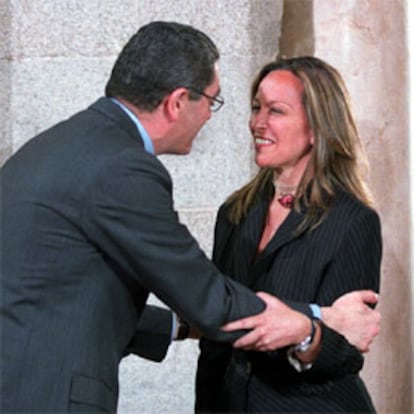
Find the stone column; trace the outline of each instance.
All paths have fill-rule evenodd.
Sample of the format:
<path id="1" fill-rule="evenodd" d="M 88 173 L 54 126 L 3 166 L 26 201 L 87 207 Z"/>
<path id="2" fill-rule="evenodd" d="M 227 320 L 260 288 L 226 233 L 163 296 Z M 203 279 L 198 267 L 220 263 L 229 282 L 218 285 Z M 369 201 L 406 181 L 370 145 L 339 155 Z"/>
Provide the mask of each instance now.
<path id="1" fill-rule="evenodd" d="M 408 71 L 406 24 L 406 2 L 402 0 L 313 0 L 315 55 L 326 60 L 339 69 L 348 85 L 353 101 L 359 130 L 367 151 L 371 167 L 371 185 L 376 197 L 378 209 L 381 217 L 384 249 L 382 267 L 381 297 L 379 308 L 383 314 L 382 331 L 367 357 L 363 374 L 379 413 L 413 413 L 412 389 L 413 355 L 413 339 L 411 286 L 414 277 L 410 271 L 410 218 L 413 208 L 409 203 L 409 164 Z"/>

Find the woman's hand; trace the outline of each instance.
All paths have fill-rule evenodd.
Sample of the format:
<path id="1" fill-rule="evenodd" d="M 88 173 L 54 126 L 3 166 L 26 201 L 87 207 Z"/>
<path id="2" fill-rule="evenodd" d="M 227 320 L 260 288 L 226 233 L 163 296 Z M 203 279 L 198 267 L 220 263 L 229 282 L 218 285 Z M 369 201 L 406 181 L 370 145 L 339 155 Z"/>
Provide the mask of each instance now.
<path id="1" fill-rule="evenodd" d="M 368 305 L 375 305 L 378 300 L 378 296 L 375 292 L 368 290 L 363 291 L 355 291 L 345 294 L 337 299 L 330 307 L 323 307 L 322 310 L 323 321 L 327 326 L 343 335 L 347 339 L 349 343 L 355 346 L 360 352 L 368 352 L 373 341 L 380 331 L 380 326 L 381 316 L 379 312 L 373 309 Z"/>

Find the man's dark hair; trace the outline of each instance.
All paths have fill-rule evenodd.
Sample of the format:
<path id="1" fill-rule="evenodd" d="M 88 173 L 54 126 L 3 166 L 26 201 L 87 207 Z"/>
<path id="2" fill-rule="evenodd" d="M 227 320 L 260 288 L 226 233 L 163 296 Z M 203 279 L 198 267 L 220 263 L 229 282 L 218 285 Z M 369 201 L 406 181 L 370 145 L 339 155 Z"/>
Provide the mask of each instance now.
<path id="1" fill-rule="evenodd" d="M 172 22 L 166 22 L 156 21 L 144 26 L 130 39 L 121 52 L 115 63 L 105 91 L 107 97 L 117 97 L 122 98 L 133 104 L 141 110 L 152 111 L 160 104 L 164 97 L 180 86 L 203 92 L 214 80 L 214 64 L 219 58 L 219 53 L 213 41 L 205 34 L 191 26 Z M 190 92 L 190 99 L 198 99 L 201 97 Z"/>

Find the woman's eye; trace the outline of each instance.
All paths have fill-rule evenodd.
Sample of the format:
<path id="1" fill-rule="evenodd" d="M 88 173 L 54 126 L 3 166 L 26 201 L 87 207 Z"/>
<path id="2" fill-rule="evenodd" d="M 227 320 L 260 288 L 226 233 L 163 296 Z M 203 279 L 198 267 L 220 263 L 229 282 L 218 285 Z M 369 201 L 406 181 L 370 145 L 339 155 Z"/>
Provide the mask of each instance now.
<path id="1" fill-rule="evenodd" d="M 269 113 L 274 114 L 283 114 L 283 111 L 279 108 L 270 108 L 269 111 Z"/>
<path id="2" fill-rule="evenodd" d="M 252 105 L 251 110 L 253 112 L 259 112 L 260 110 L 260 106 L 258 105 Z"/>

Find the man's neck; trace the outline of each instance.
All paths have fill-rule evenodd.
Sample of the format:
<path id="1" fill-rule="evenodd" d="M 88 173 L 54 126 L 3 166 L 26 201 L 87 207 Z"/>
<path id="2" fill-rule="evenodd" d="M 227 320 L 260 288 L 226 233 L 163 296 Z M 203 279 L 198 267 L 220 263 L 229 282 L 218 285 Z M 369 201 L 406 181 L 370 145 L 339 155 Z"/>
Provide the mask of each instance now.
<path id="1" fill-rule="evenodd" d="M 124 99 L 116 97 L 116 99 L 132 112 L 138 119 L 147 132 L 150 137 L 154 147 L 155 154 L 160 154 L 164 152 L 162 150 L 165 139 L 168 135 L 170 128 L 170 124 L 163 114 L 162 107 L 161 103 L 154 111 L 144 111 L 137 108 L 136 106 Z"/>

